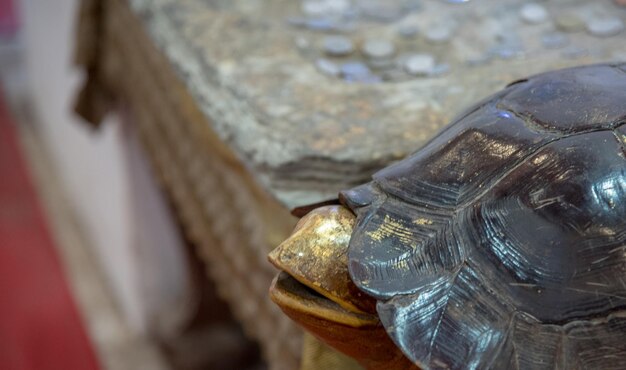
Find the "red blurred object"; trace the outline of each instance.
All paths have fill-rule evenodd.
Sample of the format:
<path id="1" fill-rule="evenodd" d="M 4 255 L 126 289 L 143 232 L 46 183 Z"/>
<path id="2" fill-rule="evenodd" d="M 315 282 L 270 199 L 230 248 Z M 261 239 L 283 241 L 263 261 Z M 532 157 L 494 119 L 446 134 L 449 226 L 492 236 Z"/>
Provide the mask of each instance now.
<path id="1" fill-rule="evenodd" d="M 16 4 L 15 0 L 0 0 L 0 35 L 11 36 L 15 34 L 19 27 L 19 23 Z"/>
<path id="2" fill-rule="evenodd" d="M 90 370 L 99 368 L 93 349 L 87 336 L 65 279 L 64 274 L 32 183 L 18 145 L 16 132 L 4 101 L 0 94 L 0 370 Z"/>

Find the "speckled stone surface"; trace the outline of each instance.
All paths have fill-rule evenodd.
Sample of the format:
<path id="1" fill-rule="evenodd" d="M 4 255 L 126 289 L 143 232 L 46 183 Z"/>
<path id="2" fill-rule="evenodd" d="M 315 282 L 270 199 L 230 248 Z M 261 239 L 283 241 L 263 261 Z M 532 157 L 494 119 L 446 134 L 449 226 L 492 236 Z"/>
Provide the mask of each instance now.
<path id="1" fill-rule="evenodd" d="M 438 0 L 422 1 L 423 10 L 410 16 L 428 25 L 434 14 L 444 14 L 465 30 L 444 45 L 427 46 L 424 40 L 413 41 L 416 52 L 425 49 L 451 65 L 450 71 L 442 76 L 409 79 L 405 81 L 371 84 L 354 84 L 323 75 L 316 69 L 311 49 L 297 46 L 297 41 L 316 44 L 323 34 L 293 27 L 286 22 L 287 17 L 299 15 L 300 2 L 285 0 L 128 0 L 156 44 L 167 57 L 207 117 L 212 129 L 234 150 L 264 187 L 285 206 L 292 207 L 333 197 L 339 190 L 367 180 L 373 171 L 418 149 L 443 126 L 466 107 L 519 78 L 546 70 L 575 65 L 626 59 L 626 45 L 623 34 L 610 38 L 595 38 L 583 32 L 570 34 L 577 44 L 587 50 L 567 59 L 562 51 L 542 48 L 540 36 L 555 29 L 553 22 L 529 26 L 518 34 L 527 51 L 523 58 L 497 59 L 485 64 L 472 65 L 462 62 L 466 56 L 488 47 L 484 26 L 506 28 L 507 20 L 518 16 L 517 10 L 527 1 L 482 0 L 460 5 L 451 5 Z M 394 37 L 399 22 L 389 22 L 349 34 L 357 42 L 367 37 Z M 557 1 L 545 4 L 558 8 L 560 3 L 585 3 L 578 1 Z M 594 9 L 587 12 L 607 11 Z"/>

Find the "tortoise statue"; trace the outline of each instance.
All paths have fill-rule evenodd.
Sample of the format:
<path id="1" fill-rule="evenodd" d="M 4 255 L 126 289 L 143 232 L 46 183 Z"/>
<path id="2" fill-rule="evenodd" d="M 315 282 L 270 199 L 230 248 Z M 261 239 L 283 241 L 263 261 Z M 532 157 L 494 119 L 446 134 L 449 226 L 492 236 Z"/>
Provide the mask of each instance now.
<path id="1" fill-rule="evenodd" d="M 271 287 L 271 298 L 293 319 L 326 343 L 353 357 L 368 369 L 626 369 L 626 64 L 603 64 L 559 70 L 518 81 L 466 111 L 416 153 L 374 174 L 370 183 L 342 192 L 335 204 L 300 210 L 305 214 L 290 237 L 270 254 L 270 261 L 282 270 Z"/>

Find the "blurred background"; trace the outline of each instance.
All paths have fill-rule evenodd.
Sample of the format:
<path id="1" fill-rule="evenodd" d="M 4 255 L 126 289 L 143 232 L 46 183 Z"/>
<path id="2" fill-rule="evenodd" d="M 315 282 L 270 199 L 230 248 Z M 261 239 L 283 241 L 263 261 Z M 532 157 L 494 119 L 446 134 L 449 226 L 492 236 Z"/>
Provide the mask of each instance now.
<path id="1" fill-rule="evenodd" d="M 85 82 L 85 72 L 74 65 L 75 44 L 80 3 L 75 0 L 0 0 L 0 74 L 2 81 L 0 110 L 0 369 L 264 369 L 257 346 L 247 339 L 203 272 L 204 268 L 191 254 L 190 246 L 170 212 L 169 202 L 158 187 L 134 134 L 127 129 L 119 115 L 110 114 L 98 132 L 73 113 L 78 88 Z"/>

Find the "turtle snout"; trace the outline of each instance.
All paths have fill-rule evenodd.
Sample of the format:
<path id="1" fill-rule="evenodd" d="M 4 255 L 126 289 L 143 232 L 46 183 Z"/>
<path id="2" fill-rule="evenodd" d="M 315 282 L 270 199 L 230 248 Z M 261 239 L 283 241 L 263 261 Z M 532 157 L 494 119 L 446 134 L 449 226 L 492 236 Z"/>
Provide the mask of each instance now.
<path id="1" fill-rule="evenodd" d="M 268 257 L 270 262 L 294 278 L 299 282 L 349 311 L 360 313 L 375 313 L 375 301 L 358 289 L 350 279 L 347 266 L 347 252 L 356 217 L 345 207 L 338 205 L 332 205 L 314 209 L 301 219 L 289 238 L 270 253 Z"/>

